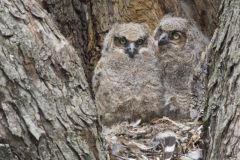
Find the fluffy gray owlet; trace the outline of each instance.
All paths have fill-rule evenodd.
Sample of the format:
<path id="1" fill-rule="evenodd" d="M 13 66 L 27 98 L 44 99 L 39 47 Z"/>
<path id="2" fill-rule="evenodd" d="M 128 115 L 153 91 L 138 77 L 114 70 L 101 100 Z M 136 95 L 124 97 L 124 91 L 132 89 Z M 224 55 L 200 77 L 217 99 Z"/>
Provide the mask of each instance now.
<path id="1" fill-rule="evenodd" d="M 164 86 L 166 90 L 164 97 L 165 99 L 165 106 L 169 109 L 166 115 L 171 117 L 178 118 L 196 118 L 198 115 L 198 108 L 197 104 L 198 98 L 196 97 L 198 93 L 195 93 L 203 89 L 195 84 L 193 76 L 194 72 L 199 60 L 202 51 L 208 42 L 208 40 L 203 34 L 196 26 L 195 24 L 185 19 L 178 17 L 172 17 L 168 15 L 162 18 L 159 25 L 154 32 L 154 37 L 155 45 L 158 46 L 158 50 L 156 54 L 159 60 L 160 67 L 162 80 Z"/>
<path id="2" fill-rule="evenodd" d="M 161 94 L 163 90 L 160 82 L 159 69 L 157 65 L 157 60 L 153 46 L 154 41 L 149 34 L 148 27 L 144 25 L 133 23 L 128 23 L 124 24 L 115 24 L 106 36 L 105 38 L 101 57 L 94 71 L 94 75 L 92 81 L 96 104 L 99 109 L 102 116 L 103 124 L 108 125 L 126 120 L 135 120 L 140 118 L 143 120 L 150 120 L 156 115 L 161 115 L 161 109 L 164 103 Z"/>

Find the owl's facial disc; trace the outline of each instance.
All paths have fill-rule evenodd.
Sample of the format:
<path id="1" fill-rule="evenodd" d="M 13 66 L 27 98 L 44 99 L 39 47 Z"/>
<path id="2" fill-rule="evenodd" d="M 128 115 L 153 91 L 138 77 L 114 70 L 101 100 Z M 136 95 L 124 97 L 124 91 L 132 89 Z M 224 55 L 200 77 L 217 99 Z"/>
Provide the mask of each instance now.
<path id="1" fill-rule="evenodd" d="M 140 48 L 148 46 L 147 45 L 147 37 L 142 37 L 144 38 L 140 38 L 134 41 L 129 41 L 129 43 L 126 49 L 126 53 L 128 54 L 130 58 L 134 58 L 135 55 L 138 54 Z"/>
<path id="2" fill-rule="evenodd" d="M 147 46 L 147 37 L 140 38 L 135 40 L 134 38 L 134 40 L 130 40 L 123 36 L 116 36 L 115 35 L 114 40 L 115 45 L 123 49 L 124 49 L 125 53 L 131 58 L 134 58 L 135 55 L 138 54 L 140 48 Z"/>
<path id="3" fill-rule="evenodd" d="M 169 45 L 167 44 L 174 45 L 176 47 L 180 48 L 185 45 L 186 40 L 186 36 L 183 32 L 179 31 L 163 31 L 159 34 L 158 45 L 159 47 L 165 45 Z"/>
<path id="4" fill-rule="evenodd" d="M 130 58 L 134 58 L 134 55 L 138 53 L 138 50 L 135 45 L 134 42 L 133 42 L 129 43 L 129 44 L 126 48 L 126 52 L 129 56 Z"/>

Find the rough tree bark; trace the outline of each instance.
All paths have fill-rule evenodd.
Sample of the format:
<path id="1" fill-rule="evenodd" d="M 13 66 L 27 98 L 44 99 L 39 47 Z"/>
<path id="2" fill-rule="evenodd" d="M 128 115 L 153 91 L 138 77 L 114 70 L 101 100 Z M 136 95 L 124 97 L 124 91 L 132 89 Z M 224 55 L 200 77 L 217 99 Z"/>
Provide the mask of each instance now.
<path id="1" fill-rule="evenodd" d="M 91 82 L 91 78 L 90 76 L 93 69 L 94 63 L 93 64 L 94 59 L 91 57 L 95 57 L 94 54 L 96 52 L 90 52 L 90 51 L 93 47 L 91 43 L 88 42 L 93 38 L 91 30 L 92 26 L 91 17 L 91 6 L 89 1 L 87 0 L 63 0 L 59 1 L 53 0 L 42 0 L 42 6 L 52 15 L 55 20 L 57 25 L 61 32 L 66 38 L 74 47 L 78 54 L 81 58 L 83 63 L 83 67 L 85 71 L 88 81 Z"/>
<path id="2" fill-rule="evenodd" d="M 208 90 L 207 117 L 209 124 L 209 139 L 210 143 L 207 155 L 208 160 L 240 160 L 240 100 L 240 78 L 239 80 L 240 72 L 240 4 L 240 0 L 224 0 L 219 10 L 220 16 L 219 21 L 219 25 L 213 37 L 209 48 L 212 49 L 208 57 L 209 63 Z"/>
<path id="3" fill-rule="evenodd" d="M 60 159 L 64 160 L 87 159 L 106 159 L 106 155 L 103 151 L 103 143 L 99 131 L 98 118 L 96 108 L 90 94 L 88 85 L 80 59 L 75 50 L 58 30 L 45 11 L 37 3 L 32 0 L 1 0 L 0 3 L 0 160 L 11 160 L 15 159 L 22 160 L 38 159 L 49 160 Z"/>

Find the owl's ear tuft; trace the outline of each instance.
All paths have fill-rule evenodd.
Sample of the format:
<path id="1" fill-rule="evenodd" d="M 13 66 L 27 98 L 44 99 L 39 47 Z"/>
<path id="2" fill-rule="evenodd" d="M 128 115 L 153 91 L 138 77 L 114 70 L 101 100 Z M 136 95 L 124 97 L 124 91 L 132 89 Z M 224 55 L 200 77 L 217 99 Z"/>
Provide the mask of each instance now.
<path id="1" fill-rule="evenodd" d="M 111 29 L 115 28 L 120 24 L 117 22 L 115 22 L 112 26 L 111 28 L 113 28 Z"/>
<path id="2" fill-rule="evenodd" d="M 146 23 L 141 23 L 141 26 L 142 24 L 144 28 L 147 33 L 150 33 L 150 28 L 148 24 Z"/>
<path id="3" fill-rule="evenodd" d="M 105 53 L 109 51 L 109 49 L 111 46 L 113 42 L 113 38 L 112 40 L 114 32 L 116 28 L 119 24 L 120 23 L 115 23 L 109 28 L 108 32 L 107 32 L 103 42 L 103 48 L 101 54 L 102 52 L 102 56 L 104 52 Z"/>
<path id="4" fill-rule="evenodd" d="M 196 22 L 192 19 L 188 19 L 187 25 L 189 26 L 193 26 L 196 27 L 197 26 Z"/>
<path id="5" fill-rule="evenodd" d="M 171 13 L 167 13 L 169 14 L 165 14 L 162 18 L 163 19 L 172 18 L 174 15 Z"/>

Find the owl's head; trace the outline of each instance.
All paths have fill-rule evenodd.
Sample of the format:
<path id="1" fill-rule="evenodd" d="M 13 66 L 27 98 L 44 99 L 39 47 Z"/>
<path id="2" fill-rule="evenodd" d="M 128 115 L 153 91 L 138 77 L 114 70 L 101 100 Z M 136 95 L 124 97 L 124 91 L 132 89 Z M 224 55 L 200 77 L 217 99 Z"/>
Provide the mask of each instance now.
<path id="1" fill-rule="evenodd" d="M 156 29 L 154 33 L 154 39 L 159 47 L 166 45 L 173 46 L 171 47 L 178 48 L 182 48 L 186 43 L 188 37 L 187 36 L 190 25 L 190 23 L 188 20 L 178 17 L 173 17 L 166 15 L 168 16 L 163 17 L 159 25 Z"/>
<path id="2" fill-rule="evenodd" d="M 128 54 L 127 55 L 131 58 L 135 58 L 133 57 L 149 47 L 150 41 L 153 43 L 153 41 L 149 35 L 149 31 L 148 27 L 144 24 L 130 23 L 125 23 L 123 24 L 114 24 L 111 29 L 106 36 L 104 41 L 103 50 L 103 54 L 109 53 L 115 50 L 116 50 L 120 53 Z"/>
<path id="3" fill-rule="evenodd" d="M 161 20 L 153 35 L 155 43 L 158 46 L 159 50 L 168 50 L 177 51 L 182 51 L 190 53 L 189 51 L 200 52 L 206 44 L 208 41 L 206 37 L 203 34 L 197 27 L 194 22 L 180 17 L 173 17 L 169 15 L 165 15 Z"/>

